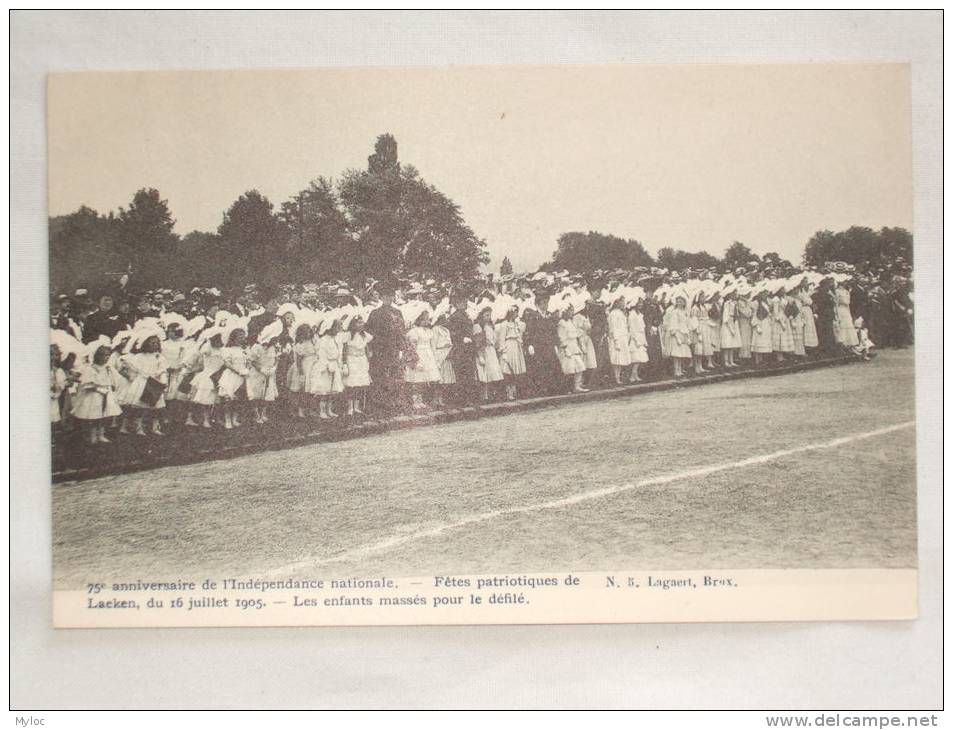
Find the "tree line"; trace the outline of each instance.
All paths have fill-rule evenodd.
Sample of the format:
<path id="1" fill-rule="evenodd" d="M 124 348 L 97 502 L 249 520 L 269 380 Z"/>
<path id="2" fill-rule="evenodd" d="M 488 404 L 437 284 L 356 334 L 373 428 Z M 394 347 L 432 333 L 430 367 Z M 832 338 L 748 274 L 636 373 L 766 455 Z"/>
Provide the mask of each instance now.
<path id="1" fill-rule="evenodd" d="M 485 242 L 465 223 L 460 207 L 422 177 L 416 168 L 399 162 L 396 140 L 389 134 L 380 135 L 365 170 L 346 170 L 337 182 L 322 176 L 278 207 L 256 189 L 245 192 L 227 209 L 216 232 L 193 231 L 180 238 L 168 203 L 155 188 L 138 189 L 128 207 L 103 215 L 85 206 L 73 213 L 49 219 L 51 288 L 61 291 L 83 285 L 98 288 L 115 283 L 126 272 L 135 288 L 213 286 L 229 289 L 253 282 L 264 285 L 342 280 L 387 279 L 401 274 L 451 281 L 474 277 L 488 260 Z"/>
<path id="2" fill-rule="evenodd" d="M 777 267 L 789 267 L 793 264 L 773 251 L 759 256 L 744 243 L 734 240 L 720 258 L 705 251 L 690 252 L 670 247 L 660 248 L 654 258 L 638 240 L 590 231 L 564 233 L 557 239 L 557 248 L 550 260 L 541 268 L 551 271 L 566 270 L 573 273 L 582 273 L 598 270 L 629 270 L 639 267 L 659 267 L 672 270 L 717 268 L 723 270 L 733 270 L 751 263 L 769 263 Z M 865 227 L 855 226 L 841 232 L 819 231 L 807 242 L 799 264 L 821 268 L 827 262 L 842 261 L 863 270 L 875 270 L 879 267 L 891 268 L 897 261 L 912 267 L 913 241 L 911 233 L 905 229 L 885 227 L 878 231 Z"/>
<path id="3" fill-rule="evenodd" d="M 278 207 L 257 190 L 247 191 L 228 207 L 216 232 L 193 231 L 180 237 L 167 201 L 153 188 L 138 189 L 128 207 L 103 215 L 85 206 L 70 214 L 49 218 L 51 288 L 58 292 L 82 286 L 97 289 L 115 284 L 126 273 L 134 291 L 162 286 L 179 289 L 213 285 L 228 291 L 253 281 L 263 286 L 341 280 L 352 281 L 410 276 L 446 282 L 473 279 L 488 261 L 486 243 L 465 223 L 460 207 L 422 177 L 416 168 L 399 162 L 397 142 L 390 134 L 379 135 L 365 170 L 346 170 L 337 181 L 320 176 Z M 555 252 L 541 269 L 585 272 L 658 266 L 672 270 L 711 268 L 734 269 L 754 261 L 790 264 L 773 251 L 758 257 L 746 244 L 735 240 L 719 258 L 705 251 L 691 252 L 664 246 L 654 257 L 636 240 L 591 231 L 562 233 Z M 818 267 L 829 261 L 844 261 L 864 269 L 899 260 L 912 266 L 912 234 L 903 228 L 872 229 L 856 226 L 841 232 L 818 231 L 806 244 L 801 263 Z M 512 264 L 506 257 L 500 269 L 503 276 L 512 273 Z"/>

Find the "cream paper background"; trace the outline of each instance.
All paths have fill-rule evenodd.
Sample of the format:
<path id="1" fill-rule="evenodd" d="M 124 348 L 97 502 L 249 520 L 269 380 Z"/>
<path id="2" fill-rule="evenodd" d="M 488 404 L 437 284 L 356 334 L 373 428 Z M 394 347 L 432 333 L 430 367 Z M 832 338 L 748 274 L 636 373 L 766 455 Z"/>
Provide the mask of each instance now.
<path id="1" fill-rule="evenodd" d="M 934 13 L 518 14 L 290 14 L 18 13 L 13 16 L 13 191 L 11 254 L 15 366 L 20 387 L 14 407 L 11 538 L 13 705 L 26 707 L 249 706 L 606 705 L 659 707 L 936 706 L 939 688 L 939 367 L 939 310 L 939 15 Z M 46 235 L 44 73 L 70 69 L 213 68 L 517 63 L 778 62 L 837 59 L 911 61 L 913 82 L 915 210 L 918 323 L 918 446 L 920 533 L 920 621 L 896 624 L 467 627 L 394 629 L 54 631 L 50 630 L 48 428 L 42 394 L 45 390 Z M 235 671 L 204 672 L 211 662 Z"/>

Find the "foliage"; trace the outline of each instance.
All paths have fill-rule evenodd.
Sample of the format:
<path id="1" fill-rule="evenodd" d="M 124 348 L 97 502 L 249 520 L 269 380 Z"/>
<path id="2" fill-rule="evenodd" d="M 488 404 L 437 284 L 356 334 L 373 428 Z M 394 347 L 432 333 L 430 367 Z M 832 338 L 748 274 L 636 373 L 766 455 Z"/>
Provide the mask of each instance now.
<path id="1" fill-rule="evenodd" d="M 630 269 L 639 266 L 653 266 L 655 262 L 642 245 L 634 239 L 624 239 L 614 236 L 591 231 L 587 233 L 571 232 L 562 234 L 557 241 L 557 247 L 547 268 L 554 270 L 564 269 L 573 272 L 586 272 L 596 270 Z"/>

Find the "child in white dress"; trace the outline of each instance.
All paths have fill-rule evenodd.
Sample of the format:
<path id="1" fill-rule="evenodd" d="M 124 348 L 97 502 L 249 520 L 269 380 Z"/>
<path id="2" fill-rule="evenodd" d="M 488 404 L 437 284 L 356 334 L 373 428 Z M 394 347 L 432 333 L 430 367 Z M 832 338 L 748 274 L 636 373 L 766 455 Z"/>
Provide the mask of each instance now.
<path id="1" fill-rule="evenodd" d="M 633 307 L 628 310 L 627 325 L 629 336 L 630 359 L 632 366 L 629 378 L 630 383 L 641 382 L 639 371 L 641 363 L 648 362 L 648 346 L 645 328 L 644 316 L 641 310 L 641 301 L 637 301 Z"/>
<path id="2" fill-rule="evenodd" d="M 419 314 L 410 330 L 406 333 L 406 341 L 413 350 L 414 356 L 405 368 L 404 381 L 410 384 L 413 409 L 419 410 L 425 409 L 424 394 L 432 384 L 439 383 L 440 379 L 440 374 L 432 344 L 433 337 L 429 311 L 424 311 Z"/>
<path id="3" fill-rule="evenodd" d="M 221 328 L 213 327 L 206 330 L 201 334 L 206 340 L 200 346 L 199 350 L 202 366 L 201 371 L 193 378 L 192 401 L 202 409 L 203 418 L 202 427 L 207 428 L 212 428 L 211 417 L 214 406 L 219 402 L 218 391 L 218 382 L 223 373 L 224 367 L 222 332 Z"/>
<path id="4" fill-rule="evenodd" d="M 159 336 L 147 330 L 132 337 L 132 354 L 122 358 L 130 380 L 124 399 L 124 404 L 130 407 L 135 415 L 135 434 L 145 436 L 144 422 L 147 417 L 151 418 L 151 434 L 158 436 L 164 436 L 161 426 L 161 417 L 166 405 L 165 396 L 168 383 L 168 371 L 166 367 L 166 361 L 161 352 L 161 341 Z"/>
<path id="5" fill-rule="evenodd" d="M 484 402 L 489 401 L 489 394 L 490 384 L 502 381 L 503 377 L 496 349 L 496 333 L 492 320 L 492 308 L 484 307 L 479 314 L 476 322 L 473 326 L 475 349 L 475 367 L 477 379 L 481 386 L 481 395 Z"/>
<path id="6" fill-rule="evenodd" d="M 278 393 L 276 377 L 279 357 L 278 343 L 284 327 L 279 319 L 261 329 L 256 341 L 249 350 L 249 367 L 246 385 L 249 400 L 252 402 L 256 424 L 268 423 L 267 407 L 275 401 Z"/>
<path id="7" fill-rule="evenodd" d="M 575 324 L 573 316 L 573 308 L 571 304 L 563 310 L 560 320 L 557 325 L 557 354 L 562 371 L 566 375 L 572 376 L 573 380 L 572 392 L 578 393 L 583 392 L 588 392 L 587 388 L 583 387 L 583 374 L 586 368 L 584 356 L 579 344 L 580 333 Z"/>
<path id="8" fill-rule="evenodd" d="M 220 351 L 224 366 L 217 388 L 219 400 L 223 407 L 225 429 L 240 427 L 239 412 L 242 403 L 247 402 L 248 398 L 246 382 L 249 372 L 248 354 L 245 349 L 247 334 L 243 327 L 230 327 L 226 334 L 226 345 Z"/>
<path id="9" fill-rule="evenodd" d="M 523 343 L 524 323 L 517 318 L 519 311 L 518 306 L 511 306 L 508 310 L 505 319 L 496 325 L 496 344 L 500 368 L 503 375 L 506 399 L 511 401 L 516 399 L 518 379 L 526 374 L 526 364 Z"/>
<path id="10" fill-rule="evenodd" d="M 438 406 L 445 406 L 444 396 L 447 395 L 448 386 L 454 385 L 457 381 L 452 362 L 449 356 L 453 348 L 451 334 L 446 325 L 448 321 L 448 314 L 441 314 L 432 328 L 433 338 L 433 349 L 435 358 L 440 374 L 440 378 L 435 397 L 434 404 Z"/>
<path id="11" fill-rule="evenodd" d="M 105 436 L 105 419 L 120 415 L 122 411 L 115 397 L 108 361 L 111 350 L 109 339 L 97 340 L 90 344 L 86 353 L 86 364 L 80 368 L 76 394 L 73 403 L 73 415 L 88 424 L 89 444 L 108 443 L 111 441 Z"/>
<path id="12" fill-rule="evenodd" d="M 365 330 L 365 324 L 363 318 L 356 315 L 349 323 L 347 334 L 342 352 L 342 358 L 344 369 L 344 383 L 347 400 L 347 415 L 364 414 L 364 408 L 366 404 L 366 392 L 371 383 L 369 372 L 370 344 L 373 339 L 372 335 Z"/>
<path id="13" fill-rule="evenodd" d="M 317 352 L 315 344 L 315 334 L 309 324 L 301 323 L 295 331 L 295 343 L 292 349 L 292 358 L 287 377 L 287 387 L 297 411 L 297 417 L 302 419 L 307 417 L 305 410 L 307 403 L 311 400 L 310 383 L 311 371 L 317 358 Z"/>
<path id="14" fill-rule="evenodd" d="M 319 337 L 316 347 L 316 356 L 308 383 L 310 392 L 318 397 L 319 418 L 323 420 L 337 418 L 338 414 L 333 411 L 333 397 L 344 390 L 341 361 L 342 357 L 342 347 L 338 336 L 340 332 L 340 320 L 329 317 L 323 321 L 319 329 Z"/>
<path id="15" fill-rule="evenodd" d="M 628 318 L 625 311 L 625 301 L 624 296 L 619 296 L 613 302 L 607 316 L 607 327 L 609 359 L 615 384 L 622 385 L 622 369 L 632 364 Z"/>

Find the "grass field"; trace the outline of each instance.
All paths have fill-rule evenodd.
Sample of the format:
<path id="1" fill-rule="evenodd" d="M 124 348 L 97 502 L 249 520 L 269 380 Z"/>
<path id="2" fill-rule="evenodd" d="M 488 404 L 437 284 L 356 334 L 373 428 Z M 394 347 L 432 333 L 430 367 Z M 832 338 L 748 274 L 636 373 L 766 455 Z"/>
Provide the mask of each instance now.
<path id="1" fill-rule="evenodd" d="M 887 351 L 872 362 L 547 409 L 484 420 L 410 429 L 341 443 L 322 444 L 53 486 L 54 585 L 58 588 L 79 588 L 88 580 L 276 576 L 400 576 L 472 572 L 711 568 L 912 567 L 916 565 L 916 480 L 912 351 Z"/>

